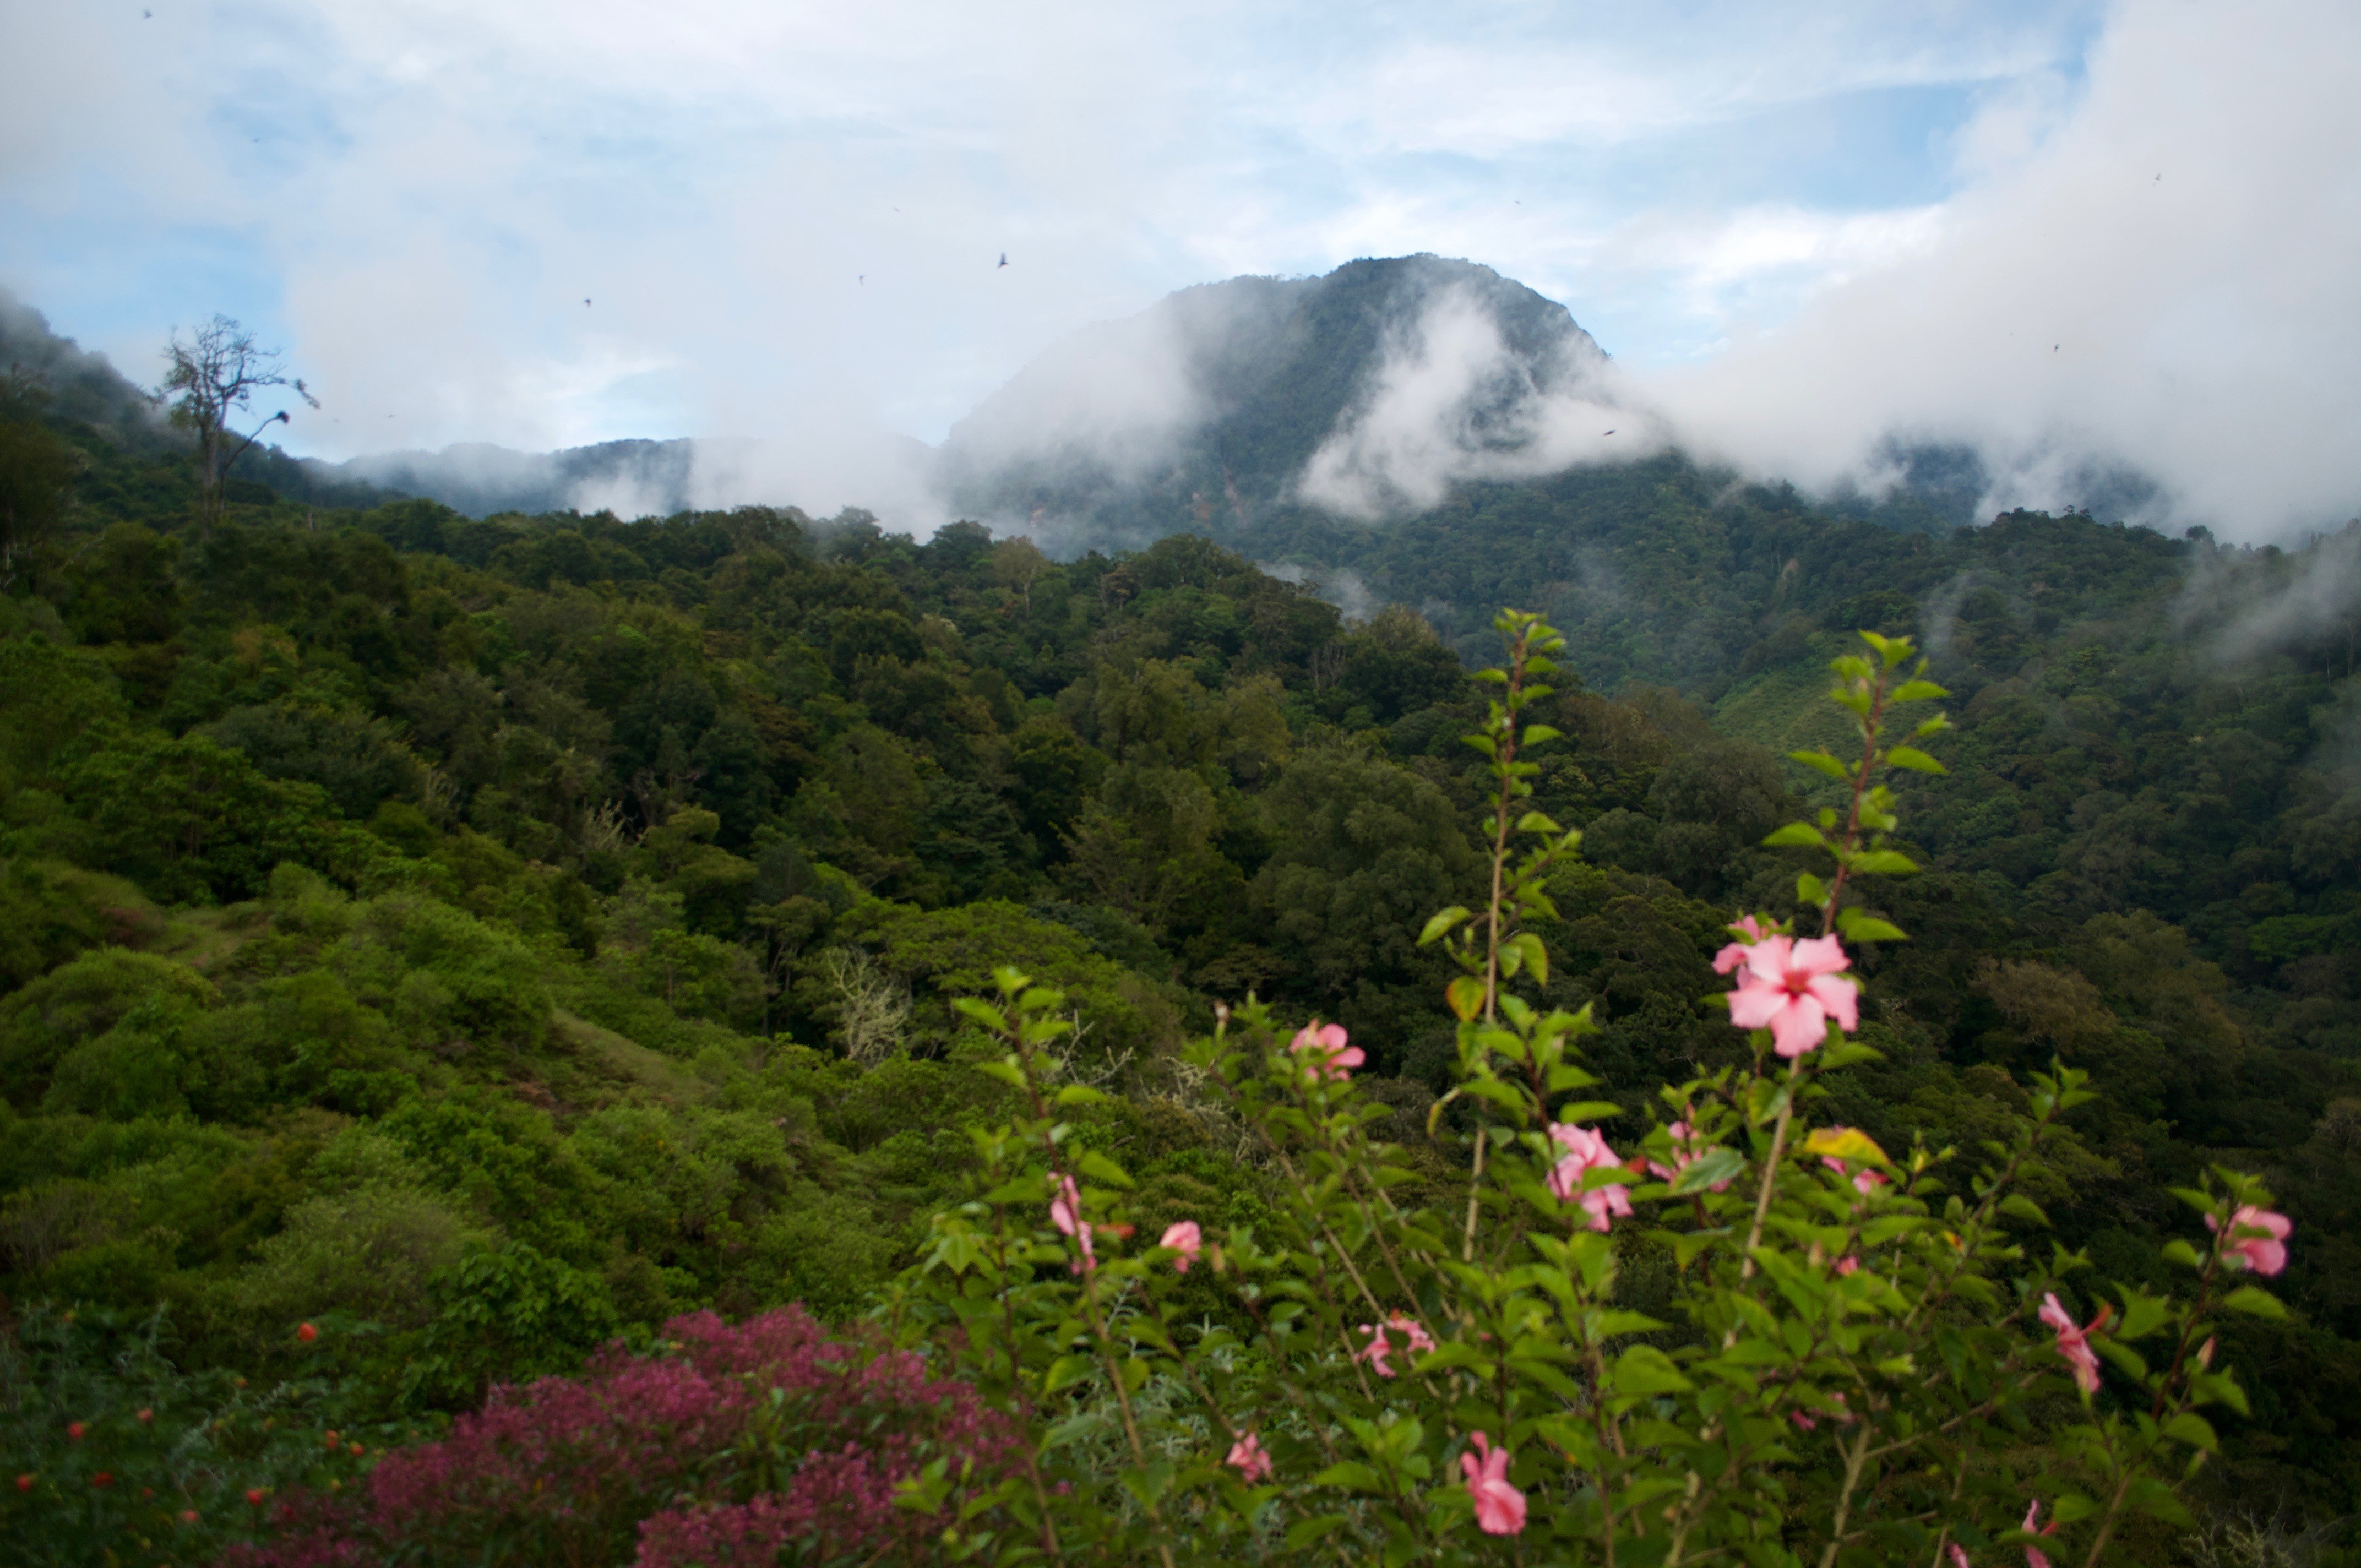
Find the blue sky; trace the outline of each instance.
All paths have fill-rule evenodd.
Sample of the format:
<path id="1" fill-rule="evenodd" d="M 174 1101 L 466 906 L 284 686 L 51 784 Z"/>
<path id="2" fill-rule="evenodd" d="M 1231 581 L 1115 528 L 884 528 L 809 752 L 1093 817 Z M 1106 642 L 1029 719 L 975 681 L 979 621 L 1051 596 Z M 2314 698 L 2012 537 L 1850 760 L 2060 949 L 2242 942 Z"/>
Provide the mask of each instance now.
<path id="1" fill-rule="evenodd" d="M 1355 257 L 1428 250 L 1480 260 L 1562 301 L 1624 366 L 1724 424 L 1731 455 L 1833 470 L 1858 459 L 1865 411 L 1901 373 L 1877 355 L 1967 366 L 1982 403 L 1949 408 L 1933 379 L 1898 388 L 1898 407 L 1927 428 L 1986 418 L 2022 365 L 1993 356 L 1989 311 L 2068 298 L 2073 277 L 2136 274 L 2138 301 L 2072 298 L 2111 325 L 2083 340 L 2092 377 L 2042 407 L 2044 419 L 2079 419 L 2128 378 L 2150 389 L 2224 374 L 2324 386 L 2356 323 L 2333 262 L 2351 254 L 2355 136 L 2322 63 L 2355 54 L 2350 5 L 2035 3 L 1558 5 L 975 4 L 894 0 L 858 6 L 686 0 L 100 0 L 0 15 L 0 283 L 143 378 L 166 331 L 222 310 L 284 345 L 327 405 L 291 431 L 290 446 L 331 456 L 476 438 L 535 447 L 627 435 L 890 430 L 930 441 L 1046 345 L 1086 322 L 1136 312 L 1172 289 L 1242 272 L 1318 273 Z M 2268 230 L 2225 253 L 2191 203 L 2168 233 L 2105 204 L 2153 196 L 2128 171 L 2163 150 L 2213 171 Z M 1840 432 L 1752 429 L 1742 411 L 1807 372 Z M 2253 317 L 2253 352 L 2158 353 L 2174 321 Z M 2247 260 L 2292 272 L 2224 309 L 2223 280 Z M 2341 471 L 2287 502 L 2304 516 L 2337 506 Z M 2081 222 L 2055 204 L 2078 179 L 2108 192 Z M 2136 433 L 2153 406 L 2089 415 Z M 2337 316 L 2309 350 L 2294 323 Z"/>

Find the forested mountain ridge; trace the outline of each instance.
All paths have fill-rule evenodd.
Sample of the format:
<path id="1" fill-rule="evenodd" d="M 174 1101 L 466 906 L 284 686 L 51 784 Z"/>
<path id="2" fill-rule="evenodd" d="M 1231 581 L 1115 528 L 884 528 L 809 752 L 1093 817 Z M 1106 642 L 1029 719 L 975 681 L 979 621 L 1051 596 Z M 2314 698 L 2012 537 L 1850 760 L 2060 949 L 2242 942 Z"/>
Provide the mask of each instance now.
<path id="1" fill-rule="evenodd" d="M 1459 395 L 1471 440 L 1519 441 L 1513 418 L 1529 400 L 1584 384 L 1607 357 L 1564 307 L 1479 264 L 1423 256 L 1356 260 L 1316 279 L 1243 277 L 1180 291 L 1137 316 L 1090 327 L 1052 346 L 953 427 L 936 457 L 936 483 L 955 510 L 1005 527 L 1050 528 L 1075 546 L 1143 543 L 1173 532 L 1251 528 L 1268 507 L 1290 502 L 1315 455 L 1367 405 L 1384 372 L 1438 307 L 1459 306 L 1496 356 Z"/>
<path id="2" fill-rule="evenodd" d="M 210 538 L 186 522 L 193 489 L 175 452 L 122 449 L 55 408 L 12 422 L 80 452 L 72 505 L 14 548 L 0 647 L 0 1290 L 104 1313 L 170 1307 L 184 1365 L 286 1371 L 292 1322 L 335 1329 L 349 1421 L 395 1433 L 680 1310 L 805 1300 L 830 1317 L 862 1312 L 909 1259 L 973 1158 L 962 1124 L 1000 1102 L 952 1003 L 1011 961 L 1064 989 L 1082 1026 L 1077 1068 L 1115 1097 L 1080 1116 L 1171 1210 L 1252 1223 L 1270 1177 L 1238 1159 L 1175 1061 L 1177 1043 L 1247 990 L 1348 1025 L 1403 1138 L 1439 1179 L 1456 1157 L 1422 1133 L 1452 1046 L 1434 998 L 1448 966 L 1411 939 L 1434 906 L 1472 898 L 1485 775 L 1459 740 L 1482 714 L 1463 660 L 1495 600 L 1549 609 L 1571 641 L 1535 803 L 1586 833 L 1586 863 L 1557 875 L 1550 1000 L 1598 1008 L 1589 1060 L 1629 1110 L 1665 1077 L 1734 1048 L 1704 998 L 1732 908 L 1792 911 L 1795 856 L 1757 847 L 1817 786 L 1777 751 L 1812 739 L 1826 657 L 1854 626 L 1916 632 L 1953 696 L 1949 769 L 1905 797 L 1925 874 L 1879 895 L 1916 941 L 1872 949 L 1863 1037 L 1886 1054 L 1835 1110 L 1892 1147 L 1980 1138 L 2053 1055 L 2094 1071 L 2105 1100 L 2073 1115 L 2064 1183 L 2039 1195 L 2064 1240 L 2131 1278 L 2184 1219 L 2163 1192 L 2219 1159 L 2265 1169 L 2300 1230 L 2285 1288 L 2297 1321 L 2240 1324 L 2224 1344 L 2257 1392 L 2253 1420 L 2228 1421 L 2219 1497 L 2342 1510 L 2354 1493 L 2361 1395 L 2361 780 L 2355 775 L 2351 533 L 2283 554 L 2028 512 L 1967 532 L 1898 529 L 1664 459 L 1531 485 L 1465 487 L 1437 513 L 1379 530 L 1279 511 L 1257 530 L 1055 562 L 1024 540 L 957 524 L 919 544 L 856 512 L 820 521 L 793 511 L 475 520 L 426 501 L 335 511 L 237 489 Z M 1254 561 L 1358 577 L 1378 610 L 1357 620 Z"/>

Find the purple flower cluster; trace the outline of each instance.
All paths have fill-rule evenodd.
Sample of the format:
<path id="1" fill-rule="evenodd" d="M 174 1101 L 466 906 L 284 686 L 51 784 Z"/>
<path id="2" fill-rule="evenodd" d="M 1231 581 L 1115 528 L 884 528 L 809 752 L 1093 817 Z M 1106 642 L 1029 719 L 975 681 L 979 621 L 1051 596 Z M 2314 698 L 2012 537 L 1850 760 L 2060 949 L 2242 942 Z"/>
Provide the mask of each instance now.
<path id="1" fill-rule="evenodd" d="M 961 1383 L 929 1378 L 918 1355 L 831 1335 L 797 1307 L 730 1326 L 707 1312 L 666 1324 L 670 1354 L 638 1357 L 614 1346 L 594 1358 L 583 1376 L 496 1389 L 481 1412 L 459 1418 L 445 1440 L 386 1454 L 359 1491 L 297 1499 L 279 1541 L 236 1555 L 236 1568 L 336 1568 L 363 1562 L 491 1555 L 538 1561 L 634 1561 L 643 1568 L 770 1564 L 791 1544 L 803 1558 L 895 1561 L 940 1531 L 944 1519 L 895 1504 L 898 1485 L 937 1455 L 972 1460 L 986 1480 L 1016 1459 L 1016 1433 Z"/>

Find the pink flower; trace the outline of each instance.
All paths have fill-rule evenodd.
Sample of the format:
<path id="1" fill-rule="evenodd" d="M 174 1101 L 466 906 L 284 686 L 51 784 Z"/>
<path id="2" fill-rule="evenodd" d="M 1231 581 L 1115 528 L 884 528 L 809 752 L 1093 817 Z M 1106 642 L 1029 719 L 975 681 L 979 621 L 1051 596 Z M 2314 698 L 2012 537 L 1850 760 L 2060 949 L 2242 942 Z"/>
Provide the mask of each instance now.
<path id="1" fill-rule="evenodd" d="M 1851 1255 L 1847 1255 L 1838 1261 L 1833 1270 L 1839 1277 L 1848 1277 L 1858 1271 L 1861 1266 L 1859 1259 Z"/>
<path id="2" fill-rule="evenodd" d="M 2038 1498 L 2029 1500 L 2028 1510 L 2021 1528 L 2026 1533 L 2037 1533 L 2045 1537 L 2055 1534 L 2059 1527 L 2055 1521 L 2037 1532 L 2035 1528 L 2040 1507 Z M 2026 1546 L 2026 1552 L 2028 1568 L 2052 1568 L 2045 1553 L 2031 1546 Z"/>
<path id="3" fill-rule="evenodd" d="M 1356 1354 L 1356 1359 L 1366 1359 L 1381 1377 L 1392 1377 L 1395 1374 L 1389 1362 L 1389 1331 L 1403 1339 L 1409 1351 L 1414 1354 L 1432 1352 L 1436 1348 L 1435 1343 L 1417 1321 L 1400 1312 L 1389 1316 L 1381 1326 L 1374 1327 L 1366 1323 L 1359 1325 L 1360 1331 L 1372 1336 L 1368 1344 Z"/>
<path id="4" fill-rule="evenodd" d="M 1199 1224 L 1192 1221 L 1180 1221 L 1167 1228 L 1159 1243 L 1159 1246 L 1174 1249 L 1181 1255 L 1173 1260 L 1177 1273 L 1185 1274 L 1191 1264 L 1202 1252 L 1202 1234 Z"/>
<path id="5" fill-rule="evenodd" d="M 2041 1321 L 2056 1330 L 2058 1352 L 2070 1363 L 2077 1385 L 2087 1394 L 2097 1392 L 2100 1387 L 2100 1367 L 2094 1352 L 2090 1348 L 2087 1339 L 2088 1329 L 2077 1326 L 2053 1293 L 2046 1293 L 2038 1316 Z M 2095 1328 L 2106 1320 L 2104 1311 L 2088 1328 Z"/>
<path id="6" fill-rule="evenodd" d="M 1792 1059 L 1818 1047 L 1824 1042 L 1827 1022 L 1832 1018 L 1848 1033 L 1857 1027 L 1858 992 L 1850 981 L 1839 976 L 1850 966 L 1838 938 L 1830 937 L 1796 940 L 1773 934 L 1744 948 L 1739 982 L 1730 996 L 1730 1019 L 1739 1028 L 1770 1028 L 1777 1055 Z"/>
<path id="7" fill-rule="evenodd" d="M 1273 1464 L 1260 1444 L 1257 1434 L 1248 1431 L 1233 1443 L 1224 1462 L 1238 1471 L 1244 1482 L 1250 1486 L 1272 1476 Z"/>
<path id="8" fill-rule="evenodd" d="M 1624 1169 L 1623 1164 L 1600 1134 L 1592 1129 L 1566 1124 L 1552 1124 L 1550 1138 L 1569 1152 L 1556 1163 L 1546 1180 L 1551 1190 L 1560 1201 L 1578 1201 L 1590 1216 L 1590 1229 L 1604 1233 L 1611 1227 L 1610 1214 L 1631 1215 L 1628 1187 L 1617 1183 L 1582 1191 L 1584 1175 L 1593 1169 Z"/>
<path id="9" fill-rule="evenodd" d="M 1506 1448 L 1492 1448 L 1486 1434 L 1478 1430 L 1470 1435 L 1475 1453 L 1463 1453 L 1459 1459 L 1474 1504 L 1479 1529 L 1491 1535 L 1513 1535 L 1521 1533 L 1526 1523 L 1527 1505 L 1523 1495 L 1506 1480 L 1510 1456 Z"/>
<path id="10" fill-rule="evenodd" d="M 1053 1223 L 1060 1232 L 1079 1241 L 1082 1260 L 1073 1266 L 1076 1272 L 1095 1266 L 1092 1225 L 1081 1219 L 1082 1206 L 1077 1184 L 1071 1175 L 1053 1179 L 1052 1182 L 1059 1188 L 1050 1206 L 1050 1216 Z"/>
<path id="11" fill-rule="evenodd" d="M 1642 1164 L 1667 1181 L 1676 1179 L 1680 1172 L 1703 1156 L 1711 1146 L 1683 1120 L 1667 1124 L 1666 1131 L 1674 1144 L 1675 1167 L 1667 1168 L 1659 1163 L 1642 1160 Z M 1719 1193 L 1726 1190 L 1731 1183 L 1726 1179 L 1710 1185 L 1710 1190 Z"/>
<path id="12" fill-rule="evenodd" d="M 1360 1048 L 1347 1046 L 1348 1033 L 1341 1025 L 1322 1025 L 1316 1017 L 1295 1035 L 1289 1047 L 1291 1053 L 1307 1058 L 1312 1076 L 1341 1082 L 1348 1077 L 1350 1069 L 1363 1065 L 1366 1056 Z"/>
<path id="13" fill-rule="evenodd" d="M 1949 1554 L 1955 1568 L 1972 1568 L 1970 1559 L 1961 1546 L 1956 1541 L 1948 1544 Z"/>
<path id="14" fill-rule="evenodd" d="M 2225 1260 L 2233 1268 L 2248 1268 L 2263 1276 L 2276 1276 L 2284 1270 L 2289 1257 L 2285 1242 L 2291 1230 L 2291 1222 L 2284 1215 L 2251 1205 L 2240 1206 L 2232 1216 L 2230 1240 L 2225 1249 Z M 2210 1214 L 2205 1218 L 2209 1229 L 2219 1230 L 2219 1222 Z"/>
<path id="15" fill-rule="evenodd" d="M 1728 927 L 1741 939 L 1726 945 L 1714 959 L 1714 967 L 1717 974 L 1727 974 L 1745 961 L 1748 948 L 1773 933 L 1751 915 L 1747 915 Z"/>
<path id="16" fill-rule="evenodd" d="M 1856 1190 L 1863 1196 L 1871 1195 L 1878 1186 L 1886 1184 L 1889 1179 L 1875 1169 L 1865 1167 L 1850 1174 L 1850 1179 Z M 1841 1175 L 1846 1174 L 1848 1168 L 1845 1162 L 1834 1157 L 1823 1156 L 1821 1161 L 1824 1167 Z"/>

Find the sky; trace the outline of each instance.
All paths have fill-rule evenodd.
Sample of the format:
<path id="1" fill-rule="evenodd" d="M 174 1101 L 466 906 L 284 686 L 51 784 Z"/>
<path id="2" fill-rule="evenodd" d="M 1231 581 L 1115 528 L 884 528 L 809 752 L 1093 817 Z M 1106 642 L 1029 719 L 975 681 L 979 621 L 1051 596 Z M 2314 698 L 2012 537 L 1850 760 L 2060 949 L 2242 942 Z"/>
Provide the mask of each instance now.
<path id="1" fill-rule="evenodd" d="M 2361 509 L 2361 459 L 2338 449 L 2360 411 L 2361 126 L 2341 75 L 2361 53 L 2361 7 L 2320 0 L 1629 5 L 1005 4 L 482 0 L 82 0 L 0 8 L 0 283 L 143 381 L 167 333 L 222 311 L 283 347 L 324 404 L 289 428 L 289 449 L 332 458 L 473 440 L 538 449 L 626 436 L 753 435 L 801 455 L 811 488 L 858 487 L 857 452 L 890 434 L 929 442 L 1046 347 L 1085 323 L 1135 313 L 1174 289 L 1241 273 L 1314 275 L 1356 257 L 1428 251 L 1480 261 L 1566 304 L 1682 442 L 1721 460 L 1825 486 L 1872 477 L 1887 434 L 1975 442 L 2031 505 L 2053 503 L 2097 462 L 2151 472 L 2176 512 L 2257 538 L 2329 525 Z"/>

